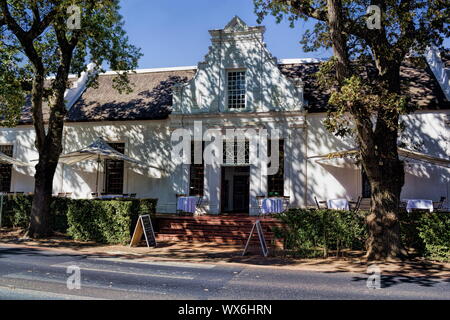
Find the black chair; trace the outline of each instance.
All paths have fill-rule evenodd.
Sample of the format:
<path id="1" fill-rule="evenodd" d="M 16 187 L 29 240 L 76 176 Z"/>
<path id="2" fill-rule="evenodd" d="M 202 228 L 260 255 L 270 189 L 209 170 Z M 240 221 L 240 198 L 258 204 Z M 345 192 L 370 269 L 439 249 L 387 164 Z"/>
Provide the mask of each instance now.
<path id="1" fill-rule="evenodd" d="M 350 211 L 357 213 L 359 211 L 362 199 L 362 197 L 358 197 L 357 201 L 355 202 L 349 202 L 349 204 L 353 205 L 351 206 Z"/>
<path id="2" fill-rule="evenodd" d="M 328 208 L 327 203 L 326 201 L 318 201 L 316 197 L 314 197 L 316 203 L 317 209 L 326 209 Z M 320 206 L 323 205 L 322 207 Z"/>
<path id="3" fill-rule="evenodd" d="M 434 211 L 435 211 L 439 212 L 443 210 L 443 205 L 446 199 L 446 197 L 441 197 L 439 201 L 440 202 L 433 202 Z"/>

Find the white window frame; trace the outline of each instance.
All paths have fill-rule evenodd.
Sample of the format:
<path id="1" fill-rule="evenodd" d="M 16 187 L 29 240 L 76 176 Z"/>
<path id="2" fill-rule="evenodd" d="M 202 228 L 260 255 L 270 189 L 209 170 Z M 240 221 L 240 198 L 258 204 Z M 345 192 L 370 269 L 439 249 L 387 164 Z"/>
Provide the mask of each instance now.
<path id="1" fill-rule="evenodd" d="M 247 70 L 244 68 L 238 68 L 234 69 L 226 69 L 226 89 L 225 87 L 226 92 L 226 96 L 225 103 L 226 107 L 225 109 L 230 112 L 237 112 L 248 111 L 247 89 L 248 87 Z M 242 108 L 230 108 L 229 99 L 229 74 L 235 72 L 235 73 L 240 72 L 244 73 L 245 86 L 244 93 L 244 107 Z"/>

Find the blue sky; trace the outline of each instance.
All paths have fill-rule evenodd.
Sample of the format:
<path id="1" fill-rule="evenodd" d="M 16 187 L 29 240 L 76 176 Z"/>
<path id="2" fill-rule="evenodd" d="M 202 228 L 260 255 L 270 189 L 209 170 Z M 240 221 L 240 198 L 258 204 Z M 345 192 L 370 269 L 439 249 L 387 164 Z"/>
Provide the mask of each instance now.
<path id="1" fill-rule="evenodd" d="M 131 43 L 141 48 L 144 55 L 141 59 L 139 68 L 152 68 L 195 65 L 202 60 L 207 51 L 210 44 L 209 29 L 221 29 L 236 15 L 242 18 L 250 26 L 257 25 L 252 0 L 121 0 L 122 7 L 121 12 L 124 17 L 125 24 Z M 299 21 L 293 30 L 286 21 L 276 24 L 275 19 L 269 15 L 262 24 L 266 26 L 265 42 L 273 55 L 278 58 L 302 58 L 309 57 L 322 58 L 331 56 L 331 52 L 323 50 L 316 52 L 304 53 L 299 42 L 304 31 L 312 27 L 313 21 L 305 22 Z M 445 47 L 450 47 L 450 40 L 445 40 Z"/>
<path id="2" fill-rule="evenodd" d="M 125 28 L 128 33 L 131 43 L 141 48 L 144 54 L 140 62 L 140 68 L 150 68 L 197 65 L 207 52 L 210 42 L 209 29 L 221 29 L 236 15 L 240 16 L 249 26 L 257 25 L 252 0 L 195 0 L 191 1 L 183 0 L 121 0 L 122 7 L 121 11 L 125 21 Z M 265 42 L 273 55 L 279 58 L 329 57 L 330 53 L 323 50 L 315 53 L 304 53 L 301 49 L 299 42 L 301 35 L 310 23 L 299 22 L 295 29 L 290 28 L 287 22 L 276 24 L 274 17 L 267 17 L 262 24 L 266 26 Z"/>

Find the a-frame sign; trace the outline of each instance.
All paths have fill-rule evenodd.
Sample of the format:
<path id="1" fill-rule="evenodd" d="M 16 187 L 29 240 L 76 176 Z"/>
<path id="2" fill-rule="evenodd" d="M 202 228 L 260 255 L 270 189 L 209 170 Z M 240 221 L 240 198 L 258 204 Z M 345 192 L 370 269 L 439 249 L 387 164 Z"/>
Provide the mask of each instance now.
<path id="1" fill-rule="evenodd" d="M 141 215 L 138 219 L 133 235 L 130 245 L 130 247 L 134 247 L 138 245 L 142 239 L 142 235 L 144 235 L 148 247 L 156 247 L 157 245 L 156 239 L 154 231 L 151 220 L 150 215 Z"/>
<path id="2" fill-rule="evenodd" d="M 249 245 L 253 236 L 255 229 L 258 234 L 260 244 L 263 255 L 266 257 L 268 256 L 269 252 L 265 239 L 260 220 L 257 220 L 254 224 L 251 231 L 245 247 L 244 251 L 242 255 L 243 256 L 247 253 Z"/>

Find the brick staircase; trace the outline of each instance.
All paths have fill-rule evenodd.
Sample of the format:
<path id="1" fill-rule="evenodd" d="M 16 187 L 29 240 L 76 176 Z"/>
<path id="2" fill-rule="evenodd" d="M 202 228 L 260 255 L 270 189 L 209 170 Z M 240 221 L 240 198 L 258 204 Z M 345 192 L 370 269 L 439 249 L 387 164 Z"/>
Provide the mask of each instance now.
<path id="1" fill-rule="evenodd" d="M 198 242 L 213 242 L 221 244 L 240 245 L 245 245 L 254 223 L 258 218 L 240 215 L 236 216 L 178 216 L 158 215 L 156 219 L 156 235 L 158 241 L 175 241 Z M 275 239 L 272 228 L 276 226 L 281 227 L 279 220 L 272 218 L 259 218 L 262 226 L 267 244 L 271 246 L 275 245 L 278 247 L 282 243 L 277 239 Z M 259 245 L 258 233 L 254 233 L 251 243 L 253 245 Z"/>

